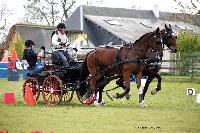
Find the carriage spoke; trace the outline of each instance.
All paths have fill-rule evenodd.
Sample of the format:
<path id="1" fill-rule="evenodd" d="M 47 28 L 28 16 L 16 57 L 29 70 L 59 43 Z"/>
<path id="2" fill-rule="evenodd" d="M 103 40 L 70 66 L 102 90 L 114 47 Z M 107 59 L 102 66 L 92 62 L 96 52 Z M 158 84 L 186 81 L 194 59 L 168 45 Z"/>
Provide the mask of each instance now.
<path id="1" fill-rule="evenodd" d="M 56 76 L 55 75 L 51 75 L 49 76 L 45 79 L 43 83 L 43 87 L 42 92 L 44 93 L 43 97 L 46 103 L 49 104 L 57 104 L 61 101 L 62 93 L 62 83 L 60 79 Z M 45 94 L 46 93 L 48 94 Z"/>

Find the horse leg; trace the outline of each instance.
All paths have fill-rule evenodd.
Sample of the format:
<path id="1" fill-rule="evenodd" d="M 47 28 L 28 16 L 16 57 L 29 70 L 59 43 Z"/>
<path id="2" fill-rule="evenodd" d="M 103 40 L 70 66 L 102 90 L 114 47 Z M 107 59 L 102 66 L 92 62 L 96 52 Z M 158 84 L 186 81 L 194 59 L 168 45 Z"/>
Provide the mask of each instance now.
<path id="1" fill-rule="evenodd" d="M 126 88 L 125 84 L 124 86 L 124 81 L 122 77 L 120 79 L 116 81 L 116 84 L 121 87 L 125 90 Z M 129 100 L 131 95 L 130 92 L 125 95 L 125 96 L 127 100 Z"/>
<path id="2" fill-rule="evenodd" d="M 125 90 L 124 88 L 125 91 L 123 93 L 119 94 L 117 92 L 116 96 L 113 97 L 118 98 L 122 98 L 127 94 L 130 92 L 130 74 L 132 73 L 125 73 L 124 72 L 123 77 L 125 84 Z"/>
<path id="3" fill-rule="evenodd" d="M 155 77 L 149 76 L 148 77 L 143 90 L 142 96 L 139 102 L 141 103 L 143 99 L 144 102 L 144 98 L 147 91 L 150 83 L 151 83 L 154 78 Z"/>
<path id="4" fill-rule="evenodd" d="M 104 103 L 102 95 L 103 95 L 103 90 L 105 86 L 101 88 L 99 88 L 99 97 L 98 102 L 100 105 L 104 105 L 106 103 Z"/>
<path id="5" fill-rule="evenodd" d="M 156 73 L 155 76 L 156 77 L 158 81 L 157 86 L 154 90 L 151 91 L 151 94 L 154 95 L 159 91 L 161 90 L 161 81 L 162 79 L 160 74 L 158 73 Z"/>
<path id="6" fill-rule="evenodd" d="M 141 98 L 142 100 L 142 90 L 141 81 L 142 75 L 142 71 L 140 72 L 136 75 L 136 80 L 138 92 L 139 96 L 139 103 L 143 102 L 140 100 Z"/>
<path id="7" fill-rule="evenodd" d="M 94 101 L 94 105 L 97 106 L 101 106 L 105 104 L 103 101 L 102 94 L 103 94 L 103 90 L 106 85 L 102 86 L 101 86 L 96 93 L 96 100 Z"/>

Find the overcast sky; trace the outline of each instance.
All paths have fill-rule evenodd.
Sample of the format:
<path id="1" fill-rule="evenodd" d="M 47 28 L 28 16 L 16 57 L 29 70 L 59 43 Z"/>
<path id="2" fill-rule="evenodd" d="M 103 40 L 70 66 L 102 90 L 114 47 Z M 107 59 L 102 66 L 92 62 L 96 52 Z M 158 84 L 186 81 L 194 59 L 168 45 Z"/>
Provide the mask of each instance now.
<path id="1" fill-rule="evenodd" d="M 159 8 L 160 11 L 172 12 L 176 12 L 179 11 L 174 8 L 178 7 L 178 5 L 174 0 L 76 0 L 76 6 L 75 8 L 81 5 L 86 5 L 88 2 L 90 5 L 97 6 L 111 7 L 122 8 L 130 8 L 134 7 L 136 9 L 148 10 L 152 10 L 154 5 L 157 4 Z M 1 4 L 5 3 L 10 11 L 11 9 L 13 13 L 12 17 L 10 17 L 9 16 L 8 21 L 14 24 L 21 21 L 24 16 L 24 11 L 23 6 L 26 2 L 28 0 L 0 0 L 0 4 Z M 178 0 L 176 1 L 181 1 L 185 3 L 190 3 L 190 0 Z"/>

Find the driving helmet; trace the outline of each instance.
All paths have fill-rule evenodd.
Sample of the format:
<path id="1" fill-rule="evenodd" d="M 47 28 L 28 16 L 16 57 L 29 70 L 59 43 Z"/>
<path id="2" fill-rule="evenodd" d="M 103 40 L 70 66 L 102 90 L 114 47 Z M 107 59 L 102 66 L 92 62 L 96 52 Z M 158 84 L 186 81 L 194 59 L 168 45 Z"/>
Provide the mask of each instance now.
<path id="1" fill-rule="evenodd" d="M 57 29 L 61 29 L 64 28 L 65 30 L 66 26 L 64 23 L 60 23 L 57 25 Z"/>
<path id="2" fill-rule="evenodd" d="M 31 40 L 27 40 L 26 39 L 25 46 L 31 47 L 29 46 L 35 45 L 35 43 Z"/>

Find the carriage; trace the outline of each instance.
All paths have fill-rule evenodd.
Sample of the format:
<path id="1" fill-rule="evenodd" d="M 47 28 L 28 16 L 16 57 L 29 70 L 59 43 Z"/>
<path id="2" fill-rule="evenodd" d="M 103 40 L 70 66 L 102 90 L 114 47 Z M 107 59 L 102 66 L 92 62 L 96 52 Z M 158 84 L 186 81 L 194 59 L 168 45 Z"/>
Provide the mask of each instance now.
<path id="1" fill-rule="evenodd" d="M 78 98 L 81 103 L 83 102 L 79 95 L 78 91 L 77 90 L 79 86 L 80 73 L 81 69 L 82 63 L 81 61 L 70 61 L 70 66 L 66 68 L 59 64 L 56 64 L 51 61 L 52 57 L 50 58 L 45 56 L 42 60 L 44 67 L 42 71 L 43 72 L 32 74 L 27 73 L 27 78 L 24 82 L 22 92 L 23 90 L 23 97 L 25 97 L 26 89 L 27 86 L 29 86 L 32 92 L 35 99 L 38 100 L 41 93 L 46 104 L 51 105 L 59 104 L 60 102 L 69 103 L 72 99 L 75 91 Z M 45 55 L 47 54 L 51 56 L 54 54 L 46 52 L 45 51 Z"/>

